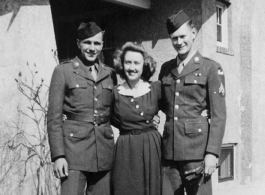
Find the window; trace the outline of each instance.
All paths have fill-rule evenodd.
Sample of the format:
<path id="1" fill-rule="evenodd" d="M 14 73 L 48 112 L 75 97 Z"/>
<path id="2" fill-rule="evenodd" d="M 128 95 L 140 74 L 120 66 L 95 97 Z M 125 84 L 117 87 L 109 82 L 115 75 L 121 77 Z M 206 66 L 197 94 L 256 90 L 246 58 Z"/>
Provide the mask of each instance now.
<path id="1" fill-rule="evenodd" d="M 227 30 L 228 30 L 227 23 L 228 25 L 227 18 L 227 9 L 226 5 L 219 3 L 216 7 L 217 25 L 217 45 L 223 47 L 227 48 L 228 47 L 228 43 Z"/>
<path id="2" fill-rule="evenodd" d="M 220 166 L 218 172 L 218 178 L 219 182 L 221 182 L 229 180 L 233 180 L 234 178 L 234 145 L 228 145 L 230 146 L 225 146 L 221 148 L 221 155 L 219 160 Z"/>
<path id="3" fill-rule="evenodd" d="M 233 47 L 232 40 L 232 7 L 230 1 L 231 0 L 216 0 L 216 34 L 217 52 L 220 53 L 233 56 L 234 54 L 232 47 Z"/>

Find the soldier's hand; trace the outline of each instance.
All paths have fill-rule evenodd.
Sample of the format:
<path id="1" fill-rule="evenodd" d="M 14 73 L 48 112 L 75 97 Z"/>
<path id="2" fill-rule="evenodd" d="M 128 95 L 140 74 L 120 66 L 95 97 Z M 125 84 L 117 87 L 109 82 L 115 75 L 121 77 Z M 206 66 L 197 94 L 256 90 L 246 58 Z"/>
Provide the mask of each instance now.
<path id="1" fill-rule="evenodd" d="M 62 116 L 62 120 L 63 122 L 68 119 L 67 118 L 67 117 L 64 113 Z"/>
<path id="2" fill-rule="evenodd" d="M 211 175 L 216 169 L 217 161 L 217 159 L 215 155 L 210 153 L 207 153 L 205 157 L 205 175 L 206 177 Z"/>
<path id="3" fill-rule="evenodd" d="M 158 114 L 154 116 L 152 120 L 153 123 L 156 128 L 158 129 L 160 122 L 160 118 Z"/>
<path id="4" fill-rule="evenodd" d="M 67 177 L 68 175 L 68 164 L 65 158 L 59 158 L 54 162 L 54 166 L 53 167 L 55 176 L 60 179 L 60 178 Z"/>
<path id="5" fill-rule="evenodd" d="M 206 117 L 204 118 L 209 118 L 209 111 L 210 110 L 206 109 L 202 111 L 201 116 Z"/>

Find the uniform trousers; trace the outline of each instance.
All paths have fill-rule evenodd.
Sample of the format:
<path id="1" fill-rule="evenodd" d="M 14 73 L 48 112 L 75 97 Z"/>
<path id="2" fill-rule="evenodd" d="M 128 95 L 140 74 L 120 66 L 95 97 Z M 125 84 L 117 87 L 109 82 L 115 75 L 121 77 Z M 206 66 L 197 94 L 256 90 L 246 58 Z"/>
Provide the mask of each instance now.
<path id="1" fill-rule="evenodd" d="M 69 170 L 68 173 L 68 177 L 65 178 L 61 180 L 61 195 L 109 195 L 111 194 L 110 179 L 110 171 L 93 172 L 89 172 L 74 170 Z"/>
<path id="2" fill-rule="evenodd" d="M 163 159 L 162 161 L 163 179 L 163 184 L 162 195 L 184 195 L 186 190 L 186 195 L 212 195 L 212 192 L 211 177 L 206 177 L 205 176 L 204 181 L 200 186 L 198 185 L 199 179 L 198 182 L 191 182 L 185 179 L 184 174 L 184 170 L 191 170 L 196 168 L 202 164 L 202 160 L 196 161 L 179 161 L 167 160 Z"/>

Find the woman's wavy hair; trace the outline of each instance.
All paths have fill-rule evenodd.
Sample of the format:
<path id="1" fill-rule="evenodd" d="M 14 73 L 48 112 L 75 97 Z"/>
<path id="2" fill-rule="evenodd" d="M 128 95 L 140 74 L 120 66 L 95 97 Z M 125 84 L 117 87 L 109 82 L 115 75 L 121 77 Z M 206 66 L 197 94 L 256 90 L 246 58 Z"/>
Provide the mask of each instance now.
<path id="1" fill-rule="evenodd" d="M 127 42 L 122 46 L 121 50 L 117 49 L 114 54 L 114 67 L 116 71 L 117 74 L 119 74 L 121 78 L 126 80 L 126 76 L 124 72 L 124 58 L 127 52 L 129 51 L 138 52 L 142 54 L 144 60 L 143 71 L 141 78 L 145 81 L 149 81 L 149 80 L 153 75 L 155 73 L 156 67 L 156 62 L 145 50 L 141 44 L 139 44 L 131 42 Z"/>

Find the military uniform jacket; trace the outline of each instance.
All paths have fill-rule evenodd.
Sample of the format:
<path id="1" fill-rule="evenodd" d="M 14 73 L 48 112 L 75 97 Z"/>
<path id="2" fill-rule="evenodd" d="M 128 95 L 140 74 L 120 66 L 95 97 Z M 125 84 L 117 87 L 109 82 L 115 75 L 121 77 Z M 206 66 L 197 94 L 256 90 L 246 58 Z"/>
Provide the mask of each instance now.
<path id="1" fill-rule="evenodd" d="M 69 169 L 93 172 L 108 170 L 112 168 L 114 141 L 113 133 L 109 121 L 98 125 L 94 120 L 96 116 L 109 116 L 112 99 L 112 91 L 113 87 L 116 83 L 116 75 L 114 70 L 99 63 L 99 68 L 96 82 L 93 78 L 91 74 L 79 58 L 77 58 L 57 66 L 54 71 L 51 82 L 49 94 L 49 101 L 47 123 L 50 148 L 52 161 L 61 156 L 65 156 Z M 68 119 L 63 122 L 62 118 L 63 114 L 76 116 L 83 120 L 70 120 Z"/>
<path id="2" fill-rule="evenodd" d="M 206 152 L 208 152 L 219 156 L 225 128 L 226 118 L 225 91 L 224 74 L 220 65 L 212 60 L 202 57 L 198 51 L 186 65 L 180 74 L 177 72 L 177 58 L 163 64 L 161 70 L 159 77 L 162 83 L 162 100 L 161 109 L 166 115 L 166 119 L 165 128 L 163 133 L 162 150 L 163 158 L 176 161 L 189 160 L 199 160 L 204 158 Z M 206 109 L 210 110 L 210 120 L 201 116 L 202 111 Z"/>

